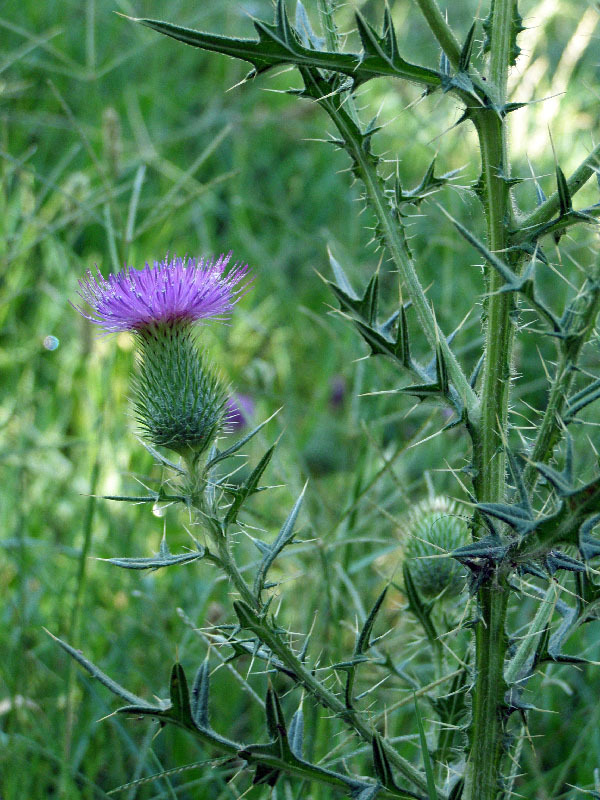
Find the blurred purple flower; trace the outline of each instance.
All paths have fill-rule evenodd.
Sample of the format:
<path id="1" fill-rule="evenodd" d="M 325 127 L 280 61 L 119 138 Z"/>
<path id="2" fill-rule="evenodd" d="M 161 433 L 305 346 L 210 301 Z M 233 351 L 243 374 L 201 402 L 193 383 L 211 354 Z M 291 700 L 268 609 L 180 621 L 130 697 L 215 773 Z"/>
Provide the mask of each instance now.
<path id="1" fill-rule="evenodd" d="M 226 402 L 227 414 L 227 421 L 228 427 L 235 428 L 240 428 L 246 426 L 249 422 L 255 408 L 255 404 L 252 398 L 248 395 L 236 393 L 228 398 Z"/>
<path id="2" fill-rule="evenodd" d="M 347 385 L 345 377 L 341 375 L 333 377 L 330 384 L 330 405 L 334 410 L 338 410 L 343 406 L 347 392 Z"/>
<path id="3" fill-rule="evenodd" d="M 223 317 L 229 314 L 240 295 L 247 289 L 248 283 L 240 283 L 247 274 L 247 265 L 235 265 L 226 272 L 232 253 L 220 256 L 215 263 L 212 259 L 176 258 L 147 264 L 140 270 L 127 267 L 117 274 L 110 274 L 106 280 L 98 270 L 95 276 L 88 270 L 86 279 L 80 281 L 78 294 L 91 309 L 91 316 L 80 306 L 74 306 L 83 316 L 111 333 L 123 331 L 141 331 L 157 323 L 189 323 L 211 317 Z"/>

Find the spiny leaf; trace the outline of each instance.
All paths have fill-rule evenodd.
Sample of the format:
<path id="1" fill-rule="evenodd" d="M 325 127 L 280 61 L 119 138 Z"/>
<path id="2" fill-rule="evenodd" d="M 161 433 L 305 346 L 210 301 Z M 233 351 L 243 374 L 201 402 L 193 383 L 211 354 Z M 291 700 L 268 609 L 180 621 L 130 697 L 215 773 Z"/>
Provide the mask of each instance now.
<path id="1" fill-rule="evenodd" d="M 302 759 L 303 755 L 304 720 L 302 705 L 300 706 L 292 717 L 289 729 L 289 744 L 292 751 L 297 758 Z"/>
<path id="2" fill-rule="evenodd" d="M 476 559 L 483 559 L 498 562 L 504 559 L 509 550 L 509 545 L 504 543 L 497 537 L 492 535 L 478 540 L 456 549 L 451 554 L 452 557 L 462 562 L 467 562 Z M 479 508 L 486 504 L 478 504 Z"/>
<path id="3" fill-rule="evenodd" d="M 483 513 L 499 519 L 508 524 L 522 536 L 529 534 L 538 526 L 538 521 L 535 520 L 530 512 L 517 504 L 497 503 L 479 503 L 477 506 L 478 510 Z"/>
<path id="4" fill-rule="evenodd" d="M 414 583 L 408 564 L 405 562 L 402 567 L 403 573 L 404 592 L 409 602 L 408 610 L 415 615 L 423 628 L 431 645 L 435 647 L 439 647 L 438 636 L 431 618 L 431 605 L 423 602 Z"/>
<path id="5" fill-rule="evenodd" d="M 522 22 L 522 18 L 518 10 L 518 6 L 516 0 L 514 1 L 513 6 L 510 35 L 510 65 L 514 66 L 521 50 L 517 43 L 517 37 L 524 29 Z M 495 4 L 496 0 L 492 0 L 488 17 L 484 20 L 483 27 L 484 31 L 483 52 L 487 54 L 490 50 L 491 44 L 492 28 L 494 24 L 494 18 Z"/>
<path id="6" fill-rule="evenodd" d="M 385 52 L 389 57 L 393 64 L 399 56 L 397 48 L 397 40 L 395 32 L 390 8 L 386 0 L 383 25 L 383 37 L 385 44 Z"/>
<path id="7" fill-rule="evenodd" d="M 342 267 L 333 255 L 330 248 L 328 248 L 328 254 L 331 267 L 338 285 L 336 288 L 340 289 L 344 296 L 354 301 L 359 301 L 359 298 L 353 289 L 349 281 L 345 272 Z M 330 284 L 333 288 L 336 284 Z"/>
<path id="8" fill-rule="evenodd" d="M 528 628 L 527 635 L 521 641 L 517 649 L 507 662 L 504 670 L 505 680 L 509 686 L 522 682 L 523 678 L 530 675 L 536 664 L 535 657 L 540 645 L 540 640 L 549 629 L 550 624 L 556 605 L 558 590 L 555 585 L 551 584 L 544 597 L 535 615 Z"/>
<path id="9" fill-rule="evenodd" d="M 386 752 L 382 745 L 380 734 L 375 733 L 372 741 L 373 763 L 376 777 L 383 786 L 387 789 L 396 790 L 397 788 Z"/>
<path id="10" fill-rule="evenodd" d="M 408 369 L 411 363 L 408 329 L 405 308 L 402 306 L 400 310 L 395 348 L 395 354 Z"/>
<path id="11" fill-rule="evenodd" d="M 542 205 L 547 199 L 545 194 L 535 174 L 533 167 L 531 163 L 528 158 L 528 162 L 532 178 L 533 179 L 536 192 L 536 198 L 538 206 Z"/>
<path id="12" fill-rule="evenodd" d="M 49 636 L 89 673 L 92 677 L 96 679 L 114 694 L 131 704 L 149 709 L 154 707 L 138 696 L 130 692 L 110 678 L 90 661 L 84 657 L 81 651 L 74 648 L 45 629 Z"/>
<path id="13" fill-rule="evenodd" d="M 545 564 L 549 574 L 554 575 L 556 571 L 560 569 L 572 572 L 577 572 L 584 573 L 586 569 L 585 565 L 581 562 L 564 553 L 552 549 L 547 555 L 545 559 Z"/>
<path id="14" fill-rule="evenodd" d="M 312 27 L 304 6 L 301 0 L 297 0 L 296 6 L 295 29 L 301 40 L 303 45 L 308 49 L 319 50 L 325 50 L 325 39 L 316 35 Z"/>
<path id="15" fill-rule="evenodd" d="M 428 749 L 424 730 L 416 695 L 414 695 L 414 701 L 416 717 L 420 740 L 421 750 L 426 777 L 428 796 L 429 800 L 438 800 L 438 798 L 433 769 Z"/>
<path id="16" fill-rule="evenodd" d="M 261 595 L 268 571 L 277 557 L 286 546 L 290 544 L 295 535 L 294 528 L 300 509 L 306 489 L 306 483 L 276 538 L 269 550 L 264 556 L 258 570 L 254 585 L 254 590 L 257 597 Z"/>
<path id="17" fill-rule="evenodd" d="M 595 401 L 600 398 L 600 379 L 597 379 L 567 400 L 565 413 L 563 418 L 564 424 L 569 424 L 581 410 Z"/>
<path id="18" fill-rule="evenodd" d="M 267 419 L 262 422 L 247 434 L 224 451 L 216 451 L 215 455 L 210 458 L 206 465 L 206 470 L 210 471 L 215 465 L 239 451 L 245 444 L 249 441 L 280 412 L 278 410 Z"/>
<path id="19" fill-rule="evenodd" d="M 600 522 L 600 514 L 596 514 L 589 518 L 581 527 L 579 533 L 579 540 L 578 544 L 581 555 L 585 560 L 589 560 L 600 555 L 600 541 L 591 536 L 592 531 Z"/>
<path id="20" fill-rule="evenodd" d="M 243 601 L 239 600 L 233 602 L 233 607 L 239 621 L 241 627 L 253 630 L 260 624 L 260 620 L 256 613 L 251 608 L 248 604 Z"/>
<path id="21" fill-rule="evenodd" d="M 279 731 L 279 716 L 280 708 L 278 708 L 278 700 L 269 681 L 265 703 L 265 709 L 267 725 L 267 730 L 268 734 L 272 740 L 278 739 L 280 734 Z"/>
<path id="22" fill-rule="evenodd" d="M 561 168 L 557 164 L 556 169 L 557 186 L 559 199 L 559 216 L 562 217 L 568 214 L 572 209 L 572 200 L 567 181 Z"/>
<path id="23" fill-rule="evenodd" d="M 202 559 L 205 555 L 205 548 L 201 548 L 196 552 L 185 553 L 177 555 L 162 555 L 150 557 L 108 558 L 98 559 L 126 569 L 141 570 L 157 570 L 166 567 L 184 564 Z"/>
<path id="24" fill-rule="evenodd" d="M 246 499 L 256 492 L 260 479 L 271 459 L 276 445 L 272 445 L 263 456 L 248 478 L 237 490 L 232 503 L 228 510 L 224 520 L 225 524 L 230 524 L 236 521 L 237 515 Z"/>
<path id="25" fill-rule="evenodd" d="M 280 1 L 278 5 L 275 24 L 258 21 L 254 23 L 259 36 L 259 40 L 226 37 L 185 28 L 171 23 L 145 18 L 130 18 L 160 33 L 194 47 L 220 53 L 249 62 L 254 68 L 253 74 L 259 74 L 279 65 L 290 64 L 309 69 L 322 69 L 347 75 L 356 85 L 382 75 L 401 77 L 431 88 L 436 88 L 441 85 L 440 77 L 436 71 L 408 63 L 397 55 L 390 57 L 386 43 L 382 46 L 376 33 L 365 23 L 367 29 L 365 53 L 359 54 L 327 52 L 306 46 L 306 38 L 303 45 L 301 35 L 295 35 Z"/>
<path id="26" fill-rule="evenodd" d="M 386 585 L 375 602 L 357 638 L 354 653 L 356 655 L 360 655 L 366 652 L 369 648 L 371 644 L 370 639 L 377 615 L 382 605 L 388 590 L 389 586 Z"/>
<path id="27" fill-rule="evenodd" d="M 462 48 L 460 55 L 458 68 L 460 72 L 467 72 L 469 68 L 471 56 L 472 54 L 476 22 L 474 21 L 468 33 Z"/>
<path id="28" fill-rule="evenodd" d="M 522 471 L 517 459 L 511 449 L 507 446 L 504 447 L 507 457 L 509 469 L 520 499 L 520 505 L 533 517 L 533 511 L 531 507 L 530 500 L 523 480 Z"/>
<path id="29" fill-rule="evenodd" d="M 360 304 L 359 313 L 368 320 L 370 325 L 375 324 L 378 310 L 379 286 L 379 276 L 376 272 L 370 280 Z"/>
<path id="30" fill-rule="evenodd" d="M 436 381 L 439 387 L 441 394 L 445 396 L 449 394 L 449 381 L 447 368 L 445 358 L 439 344 L 436 347 Z"/>
<path id="31" fill-rule="evenodd" d="M 172 717 L 185 726 L 193 726 L 194 722 L 192 715 L 189 692 L 187 681 L 182 665 L 177 662 L 173 666 L 171 674 L 170 691 L 171 708 L 169 710 Z"/>
<path id="32" fill-rule="evenodd" d="M 206 729 L 210 729 L 209 712 L 209 706 L 210 672 L 208 656 L 199 668 L 196 674 L 192 690 L 191 703 L 193 719 L 195 723 L 199 728 Z"/>

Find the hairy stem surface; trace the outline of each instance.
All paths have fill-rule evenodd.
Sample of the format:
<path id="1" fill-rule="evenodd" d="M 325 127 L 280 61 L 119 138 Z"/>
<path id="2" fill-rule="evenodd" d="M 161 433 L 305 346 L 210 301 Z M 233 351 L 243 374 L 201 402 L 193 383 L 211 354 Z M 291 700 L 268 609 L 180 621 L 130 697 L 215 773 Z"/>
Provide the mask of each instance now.
<path id="1" fill-rule="evenodd" d="M 505 689 L 503 670 L 506 648 L 505 628 L 508 598 L 508 588 L 502 576 L 494 575 L 487 579 L 478 593 L 480 618 L 476 628 L 476 657 L 470 737 L 471 750 L 467 766 L 463 800 L 494 800 L 498 797 L 504 733 Z M 486 348 L 481 390 L 481 418 L 474 448 L 475 494 L 479 502 L 499 502 L 504 499 L 506 462 L 502 442 L 507 429 L 510 376 L 514 334 L 510 313 L 514 300 L 508 293 L 499 293 L 503 280 L 494 270 L 488 269 Z M 507 244 L 510 213 L 509 186 L 510 169 L 507 154 L 505 121 L 491 109 L 472 112 L 480 143 L 482 168 L 480 189 L 487 217 L 488 246 L 492 252 L 504 251 Z M 499 107 L 505 103 L 507 78 L 510 59 L 510 41 L 514 0 L 495 0 L 491 25 L 490 83 Z"/>

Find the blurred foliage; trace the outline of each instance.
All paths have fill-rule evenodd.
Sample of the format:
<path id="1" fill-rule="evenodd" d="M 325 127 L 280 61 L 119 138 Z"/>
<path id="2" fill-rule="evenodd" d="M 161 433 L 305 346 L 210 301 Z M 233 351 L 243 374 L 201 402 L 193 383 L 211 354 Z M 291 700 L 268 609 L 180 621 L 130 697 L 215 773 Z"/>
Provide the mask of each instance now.
<path id="1" fill-rule="evenodd" d="M 307 474 L 311 476 L 300 545 L 286 563 L 286 609 L 302 631 L 313 625 L 326 662 L 353 647 L 354 630 L 331 624 L 341 603 L 361 619 L 383 585 L 375 563 L 383 553 L 392 564 L 405 510 L 427 494 L 429 483 L 450 496 L 458 491 L 450 473 L 432 471 L 447 461 L 454 469 L 463 466 L 467 443 L 458 435 L 424 449 L 412 446 L 441 428 L 440 412 L 402 397 L 368 394 L 397 386 L 397 376 L 385 362 L 363 361 L 367 349 L 346 324 L 327 313 L 333 300 L 317 273 L 328 275 L 328 244 L 360 288 L 378 261 L 345 156 L 319 141 L 329 130 L 318 107 L 285 96 L 296 80 L 289 71 L 234 88 L 247 72 L 242 64 L 169 43 L 112 12 L 152 16 L 230 35 L 248 33 L 248 14 L 270 18 L 269 0 L 200 4 L 186 0 L 39 3 L 5 0 L 0 10 L 3 51 L 0 63 L 0 370 L 0 523 L 0 586 L 6 600 L 0 612 L 0 768 L 3 798 L 99 798 L 122 783 L 211 757 L 177 732 L 156 733 L 147 723 L 111 718 L 111 697 L 68 662 L 41 627 L 67 638 L 134 692 L 166 684 L 175 646 L 181 662 L 195 668 L 207 651 L 201 628 L 229 613 L 229 588 L 204 564 L 141 576 L 116 570 L 93 559 L 157 551 L 164 531 L 174 549 L 186 545 L 185 516 L 171 508 L 132 507 L 89 498 L 96 495 L 139 492 L 156 466 L 136 440 L 128 402 L 133 346 L 127 335 L 100 339 L 70 306 L 83 271 L 96 265 L 105 272 L 171 254 L 208 254 L 231 250 L 251 267 L 255 283 L 228 326 L 207 328 L 202 336 L 236 389 L 254 397 L 256 422 L 284 407 L 264 431 L 263 444 L 285 432 L 269 473 L 280 501 L 255 504 L 253 525 L 276 530 Z M 515 100 L 548 99 L 512 115 L 512 141 L 518 174 L 525 179 L 515 194 L 524 209 L 535 205 L 528 158 L 548 195 L 554 190 L 550 127 L 559 164 L 567 174 L 586 156 L 599 123 L 597 13 L 593 5 L 567 0 L 523 2 L 522 55 L 512 77 Z M 436 96 L 417 104 L 418 89 L 378 80 L 361 89 L 362 102 L 386 124 L 375 141 L 407 187 L 417 184 L 435 154 L 440 173 L 463 168 L 454 186 L 444 191 L 445 208 L 477 229 L 482 217 L 470 186 L 478 175 L 473 132 L 464 125 L 441 136 L 458 118 L 451 98 Z M 600 764 L 597 676 L 555 668 L 545 680 L 550 714 L 531 716 L 532 735 L 549 734 L 524 747 L 533 779 L 518 790 L 527 797 L 557 798 L 573 783 L 589 782 L 589 764 Z M 413 221 L 414 248 L 442 328 L 466 313 L 484 288 L 472 250 L 454 234 L 448 221 L 432 207 Z M 233 797 L 242 790 L 220 778 L 218 766 L 207 775 L 199 770 L 164 777 L 123 791 L 117 797 Z M 213 691 L 229 699 L 219 705 L 219 726 L 244 739 L 262 712 L 259 701 L 243 690 L 244 664 L 234 693 L 228 666 L 215 671 Z M 388 647 L 396 647 L 422 684 L 432 677 L 432 664 L 395 594 L 385 602 L 386 627 L 394 628 Z M 438 54 L 413 4 L 397 1 L 392 12 L 406 55 L 421 63 L 437 63 Z M 310 708 L 307 725 L 310 751 L 323 755 L 329 748 L 334 724 Z M 473 367 L 481 341 L 480 321 L 469 318 L 457 340 L 457 354 Z M 588 232 L 576 232 L 561 256 L 583 270 L 592 257 Z M 464 36 L 479 5 L 473 0 L 448 9 L 456 31 Z M 549 268 L 544 283 L 549 297 L 562 301 L 572 289 Z M 520 373 L 539 375 L 539 353 L 525 345 L 518 355 Z M 544 403 L 543 381 L 524 381 L 522 400 L 537 407 Z M 400 735 L 413 712 L 409 704 L 388 721 L 390 735 Z M 597 187 L 592 181 L 577 198 L 582 205 L 597 202 Z M 396 277 L 381 266 L 387 296 L 397 297 Z M 381 13 L 379 0 L 357 3 L 368 17 Z M 349 30 L 351 9 L 343 7 L 339 17 L 341 31 Z M 410 758 L 415 747 L 409 738 L 397 745 Z M 575 754 L 586 748 L 586 760 L 565 755 L 567 741 Z M 589 641 L 589 658 L 598 658 L 598 646 Z M 398 687 L 389 688 L 390 703 L 398 698 Z"/>

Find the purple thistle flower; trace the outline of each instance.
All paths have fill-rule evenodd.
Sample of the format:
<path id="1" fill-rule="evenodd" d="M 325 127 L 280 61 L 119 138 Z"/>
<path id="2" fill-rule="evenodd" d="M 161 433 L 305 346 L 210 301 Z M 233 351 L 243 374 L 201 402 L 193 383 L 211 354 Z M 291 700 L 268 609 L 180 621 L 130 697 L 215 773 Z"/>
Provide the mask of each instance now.
<path id="1" fill-rule="evenodd" d="M 226 421 L 229 428 L 234 429 L 240 428 L 246 426 L 249 422 L 253 414 L 255 405 L 253 400 L 249 395 L 236 393 L 228 398 L 226 402 Z"/>
<path id="2" fill-rule="evenodd" d="M 80 306 L 74 306 L 82 315 L 108 332 L 135 331 L 139 332 L 158 323 L 192 323 L 201 319 L 227 316 L 249 284 L 239 284 L 247 274 L 247 267 L 236 264 L 226 273 L 226 268 L 231 257 L 231 253 L 220 256 L 216 262 L 212 260 L 176 257 L 149 265 L 140 270 L 127 267 L 117 274 L 109 274 L 106 280 L 98 270 L 95 277 L 89 270 L 86 279 L 79 281 L 79 296 L 93 310 L 90 315 Z"/>

